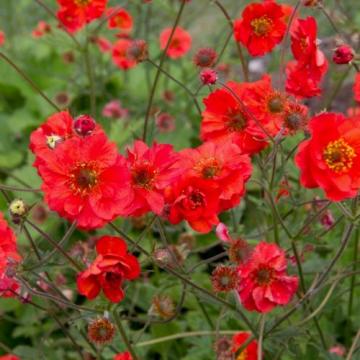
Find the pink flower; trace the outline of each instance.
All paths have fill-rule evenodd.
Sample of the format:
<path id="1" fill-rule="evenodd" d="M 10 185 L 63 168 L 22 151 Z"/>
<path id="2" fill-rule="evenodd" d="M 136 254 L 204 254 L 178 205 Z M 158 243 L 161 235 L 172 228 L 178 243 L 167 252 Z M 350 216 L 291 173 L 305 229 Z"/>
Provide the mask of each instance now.
<path id="1" fill-rule="evenodd" d="M 105 117 L 109 118 L 116 119 L 124 118 L 128 116 L 128 110 L 122 107 L 120 101 L 116 100 L 112 100 L 105 105 L 102 111 L 102 115 Z"/>

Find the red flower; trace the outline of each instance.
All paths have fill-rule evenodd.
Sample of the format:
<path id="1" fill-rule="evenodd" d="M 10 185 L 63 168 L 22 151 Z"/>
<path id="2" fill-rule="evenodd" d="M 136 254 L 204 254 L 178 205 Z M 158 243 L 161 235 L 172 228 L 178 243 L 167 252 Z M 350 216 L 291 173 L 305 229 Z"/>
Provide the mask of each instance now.
<path id="1" fill-rule="evenodd" d="M 335 201 L 339 201 L 356 196 L 357 192 L 360 187 L 360 145 L 359 141 L 360 131 L 360 124 L 359 117 L 355 117 L 347 119 L 341 114 L 331 113 L 323 113 L 310 120 L 308 127 L 311 135 L 310 139 L 302 142 L 296 155 L 295 161 L 301 172 L 300 180 L 302 185 L 308 188 L 313 188 L 320 187 L 325 191 L 327 198 Z"/>
<path id="2" fill-rule="evenodd" d="M 107 4 L 107 0 L 57 0 L 57 2 L 60 6 L 57 16 L 61 24 L 70 32 L 75 32 L 79 30 L 87 24 L 96 19 L 102 16 L 105 10 Z"/>
<path id="3" fill-rule="evenodd" d="M 0 356 L 0 360 L 20 360 L 20 358 L 14 355 L 8 354 L 6 355 Z"/>
<path id="4" fill-rule="evenodd" d="M 115 354 L 114 360 L 133 360 L 133 359 L 130 353 L 128 352 L 122 352 L 124 353 L 120 353 L 116 355 Z"/>
<path id="5" fill-rule="evenodd" d="M 297 19 L 291 31 L 291 48 L 294 56 L 297 62 L 289 62 L 287 66 L 287 75 L 286 90 L 293 95 L 300 97 L 310 97 L 319 95 L 322 91 L 318 86 L 328 68 L 328 63 L 322 51 L 318 49 L 317 42 L 317 26 L 316 21 L 312 16 L 305 19 Z"/>
<path id="6" fill-rule="evenodd" d="M 264 128 L 274 137 L 284 125 L 284 114 L 289 102 L 287 95 L 284 93 L 276 90 L 272 87 L 271 78 L 268 74 L 265 74 L 261 80 L 249 84 L 246 97 L 244 96 L 245 101 L 248 108 L 256 119 L 263 124 Z"/>
<path id="7" fill-rule="evenodd" d="M 0 30 L 0 47 L 4 45 L 6 37 L 5 38 L 5 34 L 4 32 Z"/>
<path id="8" fill-rule="evenodd" d="M 236 359 L 243 360 L 257 360 L 258 358 L 258 354 L 257 347 L 258 349 L 258 344 L 256 340 L 253 340 L 248 344 L 242 352 L 237 355 Z M 241 331 L 243 332 L 239 332 L 233 336 L 232 341 L 232 351 L 233 353 L 237 353 L 238 351 L 251 335 L 249 332 L 247 332 Z"/>
<path id="9" fill-rule="evenodd" d="M 203 85 L 213 85 L 217 82 L 218 78 L 218 74 L 216 70 L 210 68 L 208 69 L 203 69 L 200 73 L 200 79 Z"/>
<path id="10" fill-rule="evenodd" d="M 216 184 L 206 181 L 200 178 L 193 178 L 185 176 L 180 180 L 167 189 L 166 194 L 167 206 L 166 204 L 164 215 L 172 224 L 177 224 L 183 220 L 187 220 L 190 226 L 195 230 L 202 233 L 206 233 L 210 232 L 213 226 L 218 224 L 219 222 L 217 215 L 219 211 L 219 190 Z"/>
<path id="11" fill-rule="evenodd" d="M 125 118 L 127 117 L 129 112 L 127 109 L 123 108 L 119 100 L 113 100 L 105 104 L 105 105 L 102 111 L 102 115 L 105 117 L 115 119 Z"/>
<path id="12" fill-rule="evenodd" d="M 8 276 L 8 270 L 18 262 L 22 259 L 21 258 L 17 250 L 16 237 L 12 230 L 8 225 L 4 218 L 2 213 L 0 213 L 0 297 L 11 297 L 15 295 L 16 291 L 19 287 L 19 284 L 12 278 Z"/>
<path id="13" fill-rule="evenodd" d="M 56 211 L 63 217 L 71 221 L 76 220 L 79 228 L 92 229 L 100 227 L 123 212 L 123 208 L 126 199 L 122 189 L 123 184 L 129 181 L 129 175 L 125 165 L 124 158 L 118 154 L 115 144 L 110 142 L 104 134 L 97 134 L 92 136 L 83 138 L 77 137 L 68 140 L 49 155 L 46 162 L 38 163 L 38 171 L 43 180 L 42 190 L 45 194 L 45 199 L 50 209 Z"/>
<path id="14" fill-rule="evenodd" d="M 181 170 L 176 166 L 179 156 L 173 150 L 171 145 L 165 144 L 154 144 L 149 148 L 144 142 L 137 140 L 132 148 L 127 149 L 127 165 L 131 175 L 131 180 L 128 185 L 123 187 L 123 192 L 126 196 L 128 200 L 128 205 L 124 212 L 127 216 L 139 216 L 149 211 L 151 211 L 157 214 L 161 214 L 164 207 L 164 189 L 176 180 Z"/>
<path id="15" fill-rule="evenodd" d="M 357 102 L 360 102 L 360 72 L 358 72 L 355 77 L 354 88 L 354 97 Z"/>
<path id="16" fill-rule="evenodd" d="M 240 284 L 238 290 L 241 301 L 244 307 L 252 312 L 253 310 L 264 313 L 271 311 L 276 305 L 286 305 L 291 299 L 297 290 L 298 284 L 298 278 L 294 276 L 290 276 L 286 275 L 287 262 L 285 252 L 275 244 L 271 244 L 264 242 L 260 242 L 255 248 L 249 259 L 244 263 L 240 264 L 238 268 L 240 279 Z"/>
<path id="17" fill-rule="evenodd" d="M 121 30 L 121 32 L 128 33 L 132 32 L 133 25 L 133 21 L 132 17 L 125 9 L 121 8 L 109 8 L 107 14 L 110 17 L 108 21 L 108 28 L 110 29 L 114 29 Z"/>
<path id="18" fill-rule="evenodd" d="M 113 44 L 112 55 L 113 62 L 114 62 L 116 66 L 123 70 L 127 70 L 132 68 L 136 66 L 138 62 L 137 62 L 135 58 L 131 56 L 129 56 L 129 50 L 133 44 L 133 40 L 127 39 L 120 39 Z"/>
<path id="19" fill-rule="evenodd" d="M 74 120 L 67 110 L 62 112 L 56 113 L 50 116 L 39 128 L 32 132 L 30 139 L 30 144 L 29 146 L 31 150 L 36 156 L 34 166 L 38 166 L 39 162 L 44 161 L 53 153 L 53 150 L 63 144 L 70 139 L 77 135 L 74 129 Z M 92 134 L 103 133 L 102 129 L 97 124 Z"/>
<path id="20" fill-rule="evenodd" d="M 246 6 L 242 14 L 242 18 L 235 21 L 234 26 L 234 33 L 235 39 L 244 45 L 252 56 L 261 56 L 271 51 L 275 46 L 281 42 L 286 30 L 286 23 L 284 17 L 284 13 L 281 6 L 274 1 L 268 1 L 261 3 L 253 3 Z"/>
<path id="21" fill-rule="evenodd" d="M 221 210 L 225 210 L 233 207 L 239 204 L 241 198 L 245 192 L 245 184 L 251 175 L 252 169 L 249 157 L 241 153 L 240 149 L 235 144 L 227 143 L 221 145 L 210 142 L 206 142 L 195 149 L 186 149 L 181 152 L 181 167 L 188 176 L 201 179 L 209 183 L 211 187 L 217 187 L 220 193 L 219 198 Z"/>
<path id="22" fill-rule="evenodd" d="M 308 98 L 320 95 L 321 93 L 321 89 L 319 86 L 319 78 L 313 74 L 316 74 L 310 69 L 306 67 L 301 66 L 296 62 L 292 61 L 287 64 L 286 71 L 287 76 L 286 83 L 286 91 L 291 94 L 299 98 Z"/>
<path id="23" fill-rule="evenodd" d="M 140 276 L 140 266 L 136 257 L 128 253 L 126 244 L 124 240 L 118 237 L 107 236 L 103 236 L 96 242 L 96 250 L 98 255 L 88 269 L 77 275 L 77 285 L 79 293 L 91 300 L 97 297 L 101 290 L 103 291 L 105 296 L 112 302 L 117 303 L 121 301 L 124 297 L 124 293 L 122 286 L 125 280 L 133 280 Z"/>
<path id="24" fill-rule="evenodd" d="M 243 153 L 253 154 L 258 152 L 267 146 L 266 135 L 258 125 L 261 125 L 247 108 L 248 90 L 252 85 L 249 83 L 241 83 L 229 82 L 225 85 L 231 90 L 231 92 L 227 89 L 217 89 L 204 99 L 205 109 L 202 115 L 203 117 L 201 125 L 201 137 L 203 141 L 213 141 L 219 143 L 232 142 L 239 146 Z"/>
<path id="25" fill-rule="evenodd" d="M 36 27 L 32 32 L 32 35 L 34 38 L 38 38 L 43 36 L 48 33 L 51 32 L 51 27 L 47 22 L 43 21 L 39 21 Z"/>
<path id="26" fill-rule="evenodd" d="M 187 31 L 182 28 L 178 26 L 175 30 L 173 35 L 169 46 L 166 53 L 170 58 L 175 59 L 183 57 L 190 50 L 192 42 L 191 35 Z M 165 28 L 160 35 L 160 47 L 163 51 L 165 49 L 173 29 L 171 28 Z"/>

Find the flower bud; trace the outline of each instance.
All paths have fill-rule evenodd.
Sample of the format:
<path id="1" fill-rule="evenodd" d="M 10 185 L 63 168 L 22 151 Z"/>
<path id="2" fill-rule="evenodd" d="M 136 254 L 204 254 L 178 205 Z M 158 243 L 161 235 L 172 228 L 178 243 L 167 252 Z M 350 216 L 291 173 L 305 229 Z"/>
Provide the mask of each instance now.
<path id="1" fill-rule="evenodd" d="M 218 265 L 215 269 L 212 274 L 212 278 L 211 279 L 213 288 L 215 292 L 228 292 L 237 288 L 239 278 L 235 267 L 226 266 L 222 265 Z"/>
<path id="2" fill-rule="evenodd" d="M 22 218 L 27 214 L 28 210 L 28 208 L 24 201 L 20 199 L 16 199 L 12 201 L 9 206 L 9 210 L 12 220 L 15 224 L 19 224 L 20 223 Z"/>
<path id="3" fill-rule="evenodd" d="M 149 311 L 150 315 L 154 315 L 164 319 L 168 319 L 175 315 L 175 308 L 174 303 L 170 297 L 165 295 L 158 295 L 153 297 L 152 301 L 152 305 Z"/>
<path id="4" fill-rule="evenodd" d="M 218 75 L 216 71 L 212 69 L 205 69 L 201 71 L 200 75 L 200 79 L 204 86 L 205 85 L 212 85 L 216 83 L 218 79 Z"/>
<path id="5" fill-rule="evenodd" d="M 343 44 L 343 45 L 338 46 L 335 50 L 333 54 L 333 62 L 337 64 L 347 64 L 353 60 L 354 56 L 354 52 L 352 48 L 348 45 L 347 44 Z"/>
<path id="6" fill-rule="evenodd" d="M 76 133 L 80 136 L 87 136 L 91 134 L 95 128 L 96 127 L 96 123 L 94 119 L 91 116 L 87 115 L 79 115 L 74 121 L 74 129 Z"/>

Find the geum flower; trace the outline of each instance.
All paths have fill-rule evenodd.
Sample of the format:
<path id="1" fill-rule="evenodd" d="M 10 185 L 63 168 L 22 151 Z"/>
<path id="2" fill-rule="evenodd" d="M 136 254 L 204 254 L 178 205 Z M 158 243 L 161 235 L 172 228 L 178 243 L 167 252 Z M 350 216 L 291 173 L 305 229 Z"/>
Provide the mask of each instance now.
<path id="1" fill-rule="evenodd" d="M 245 184 L 251 175 L 252 169 L 249 156 L 241 153 L 241 151 L 237 145 L 228 143 L 222 145 L 211 142 L 206 142 L 194 149 L 185 149 L 180 152 L 181 158 L 179 165 L 187 176 L 202 179 L 218 189 L 220 194 L 219 201 L 219 206 L 221 210 L 226 210 L 239 204 L 241 198 L 245 192 Z"/>
<path id="2" fill-rule="evenodd" d="M 135 280 L 140 274 L 140 266 L 136 257 L 127 252 L 127 247 L 125 241 L 119 237 L 103 236 L 97 241 L 96 246 L 97 257 L 88 269 L 77 275 L 77 285 L 79 293 L 85 296 L 90 300 L 95 299 L 102 290 L 107 299 L 114 303 L 120 302 L 125 296 L 122 286 L 125 280 Z"/>
<path id="3" fill-rule="evenodd" d="M 180 26 L 176 27 L 172 37 L 166 53 L 169 58 L 173 59 L 177 59 L 182 57 L 186 55 L 189 51 L 191 47 L 192 43 L 192 38 L 190 34 Z M 170 36 L 173 30 L 172 28 L 165 28 L 160 35 L 160 47 L 163 51 L 165 49 L 170 38 Z"/>
<path id="4" fill-rule="evenodd" d="M 59 4 L 60 8 L 57 13 L 57 16 L 59 20 L 61 25 L 65 27 L 69 32 L 73 33 L 79 30 L 89 23 L 95 20 L 103 15 L 105 11 L 107 3 L 107 0 L 57 0 L 58 5 Z"/>
<path id="5" fill-rule="evenodd" d="M 295 161 L 301 172 L 300 181 L 303 186 L 307 188 L 315 188 L 319 187 L 323 189 L 328 199 L 335 201 L 339 201 L 356 196 L 360 187 L 360 145 L 359 141 L 360 135 L 360 117 L 359 115 L 346 119 L 344 115 L 335 113 L 323 113 L 312 118 L 309 123 L 308 127 L 311 137 L 300 144 L 297 153 L 295 157 Z"/>
<path id="6" fill-rule="evenodd" d="M 238 270 L 239 279 L 240 283 L 238 291 L 242 304 L 247 310 L 265 313 L 270 311 L 275 307 L 279 305 L 286 305 L 292 298 L 298 287 L 298 278 L 295 276 L 288 276 L 286 272 L 287 262 L 285 252 L 275 244 L 271 244 L 264 242 L 260 242 L 254 249 L 249 259 L 245 262 L 239 265 Z"/>
<path id="7" fill-rule="evenodd" d="M 127 203 L 126 195 L 123 191 L 123 184 L 129 181 L 129 174 L 126 168 L 124 158 L 118 154 L 116 145 L 108 140 L 104 134 L 97 134 L 92 136 L 82 138 L 76 137 L 68 140 L 48 156 L 46 162 L 39 163 L 38 170 L 43 181 L 42 188 L 45 194 L 45 200 L 51 210 L 57 211 L 59 215 L 71 221 L 76 221 L 79 228 L 92 229 L 100 227 L 112 220 L 117 216 L 123 213 L 124 207 Z"/>
<path id="8" fill-rule="evenodd" d="M 174 152 L 171 145 L 154 143 L 150 148 L 144 142 L 137 140 L 132 147 L 127 149 L 127 167 L 130 174 L 130 181 L 122 184 L 122 192 L 128 200 L 123 213 L 128 216 L 139 216 L 151 211 L 157 214 L 162 214 L 164 206 L 164 189 L 175 181 L 179 176 L 182 170 L 176 164 L 179 158 L 178 154 Z"/>
<path id="9" fill-rule="evenodd" d="M 250 83 L 245 83 L 227 82 L 226 88 L 214 90 L 208 97 L 204 99 L 205 109 L 202 114 L 202 119 L 200 133 L 202 141 L 210 141 L 222 144 L 227 142 L 231 142 L 237 145 L 241 150 L 241 152 L 251 155 L 257 153 L 263 149 L 268 145 L 267 138 L 272 135 L 267 129 L 268 125 L 263 119 L 258 119 L 252 110 L 249 101 L 251 94 L 252 88 L 258 86 L 260 82 Z"/>
<path id="10" fill-rule="evenodd" d="M 285 14 L 282 7 L 274 1 L 267 1 L 262 3 L 252 3 L 246 6 L 242 14 L 242 17 L 234 22 L 234 35 L 236 40 L 244 45 L 252 56 L 262 56 L 269 52 L 278 44 L 282 41 L 286 30 L 286 23 Z"/>

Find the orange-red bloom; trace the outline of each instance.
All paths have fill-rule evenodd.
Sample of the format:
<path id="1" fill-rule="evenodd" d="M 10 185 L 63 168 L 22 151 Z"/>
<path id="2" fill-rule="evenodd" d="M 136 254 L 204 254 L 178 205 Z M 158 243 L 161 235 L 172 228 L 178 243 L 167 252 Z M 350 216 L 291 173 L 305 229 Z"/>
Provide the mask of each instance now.
<path id="1" fill-rule="evenodd" d="M 219 211 L 219 198 L 220 192 L 217 185 L 197 177 L 193 178 L 192 177 L 184 176 L 181 180 L 176 182 L 172 186 L 167 188 L 166 195 L 166 200 L 167 204 L 163 215 L 173 224 L 178 224 L 181 220 L 186 220 L 193 229 L 202 233 L 207 233 L 211 231 L 213 226 L 218 224 L 219 220 L 217 215 Z"/>
<path id="2" fill-rule="evenodd" d="M 251 341 L 238 355 L 237 353 L 238 351 L 251 335 L 249 332 L 241 331 L 243 332 L 239 332 L 233 336 L 232 341 L 232 352 L 236 354 L 237 354 L 236 359 L 243 360 L 257 360 L 258 358 L 258 354 L 257 347 L 258 349 L 258 344 L 256 340 Z"/>
<path id="3" fill-rule="evenodd" d="M 252 56 L 261 56 L 271 51 L 275 46 L 281 42 L 286 30 L 286 24 L 282 7 L 274 1 L 267 1 L 262 3 L 253 3 L 246 6 L 242 14 L 242 18 L 235 21 L 234 26 L 234 33 L 235 39 L 244 45 Z"/>
<path id="4" fill-rule="evenodd" d="M 0 213 L 0 297 L 11 297 L 15 295 L 16 291 L 19 287 L 18 283 L 12 278 L 8 276 L 8 270 L 18 262 L 22 259 L 21 258 L 17 250 L 16 237 L 12 230 L 8 225 L 4 218 L 2 213 Z"/>
<path id="5" fill-rule="evenodd" d="M 342 114 L 330 113 L 323 113 L 311 119 L 308 126 L 311 135 L 311 139 L 301 142 L 295 161 L 301 172 L 300 180 L 302 185 L 308 188 L 315 188 L 320 187 L 325 191 L 327 198 L 335 201 L 339 201 L 356 196 L 360 186 L 360 125 L 359 116 L 354 117 L 347 119 Z"/>
<path id="6" fill-rule="evenodd" d="M 266 135 L 263 130 L 265 124 L 261 123 L 247 106 L 247 101 L 249 98 L 249 89 L 254 84 L 248 83 L 242 83 L 228 82 L 226 85 L 227 89 L 217 89 L 204 99 L 205 109 L 202 115 L 203 117 L 201 125 L 201 138 L 205 141 L 211 141 L 219 143 L 232 142 L 239 146 L 243 153 L 252 154 L 257 153 L 267 146 Z"/>
<path id="7" fill-rule="evenodd" d="M 192 37 L 187 31 L 182 28 L 178 26 L 175 30 L 166 53 L 169 58 L 175 59 L 180 58 L 187 54 L 191 47 L 192 41 Z M 160 47 L 163 51 L 166 47 L 173 29 L 171 28 L 165 28 L 160 35 Z"/>
<path id="8" fill-rule="evenodd" d="M 239 271 L 240 283 L 238 290 L 241 301 L 244 307 L 251 311 L 256 311 L 264 313 L 271 311 L 276 305 L 285 305 L 291 300 L 297 289 L 298 285 L 298 278 L 294 276 L 289 276 L 286 274 L 287 262 L 285 252 L 275 244 L 271 244 L 264 242 L 260 242 L 255 248 L 250 257 L 247 261 L 239 265 L 238 270 Z"/>
<path id="9" fill-rule="evenodd" d="M 14 355 L 8 354 L 6 355 L 0 356 L 0 360 L 20 360 L 20 358 Z"/>
<path id="10" fill-rule="evenodd" d="M 121 33 L 129 33 L 132 31 L 133 27 L 133 21 L 132 17 L 129 12 L 122 8 L 109 8 L 107 14 L 110 17 L 108 21 L 108 28 L 111 29 L 116 29 L 121 31 Z"/>
<path id="11" fill-rule="evenodd" d="M 134 43 L 134 40 L 124 38 L 117 41 L 113 44 L 112 55 L 113 62 L 114 62 L 116 66 L 123 70 L 127 70 L 132 68 L 136 66 L 138 63 L 136 59 L 130 52 Z"/>
<path id="12" fill-rule="evenodd" d="M 122 352 L 124 353 L 120 353 L 116 355 L 115 354 L 114 360 L 133 360 L 133 359 L 130 353 L 128 352 Z"/>
<path id="13" fill-rule="evenodd" d="M 227 143 L 221 145 L 210 142 L 206 142 L 195 149 L 186 149 L 181 152 L 181 166 L 186 176 L 202 179 L 213 187 L 219 188 L 219 205 L 221 210 L 225 210 L 237 206 L 245 192 L 245 184 L 250 177 L 252 169 L 249 157 L 241 153 L 240 149 L 235 144 Z"/>
<path id="14" fill-rule="evenodd" d="M 98 18 L 102 16 L 105 10 L 107 4 L 107 0 L 56 0 L 60 7 L 59 11 L 57 12 L 57 16 L 60 22 L 68 31 L 73 33 L 79 30 L 87 24 Z"/>
<path id="15" fill-rule="evenodd" d="M 78 136 L 74 128 L 75 121 L 69 113 L 68 111 L 62 111 L 52 115 L 37 129 L 31 133 L 29 147 L 36 157 L 34 164 L 37 167 L 40 161 L 47 161 L 48 156 L 51 156 L 54 150 L 58 148 L 68 140 L 74 137 Z M 92 133 L 93 134 L 103 133 L 103 132 L 99 125 L 96 125 Z"/>
<path id="16" fill-rule="evenodd" d="M 122 286 L 125 280 L 135 280 L 140 274 L 140 266 L 136 257 L 128 253 L 125 241 L 119 237 L 103 236 L 96 242 L 96 250 L 98 255 L 88 269 L 77 275 L 77 285 L 79 293 L 91 300 L 97 297 L 102 289 L 107 298 L 112 302 L 117 303 L 121 301 L 125 295 Z"/>
<path id="17" fill-rule="evenodd" d="M 5 34 L 4 32 L 0 30 L 0 47 L 4 45 L 6 37 L 5 38 Z"/>
<path id="18" fill-rule="evenodd" d="M 100 227 L 122 213 L 126 195 L 122 190 L 123 184 L 129 181 L 129 177 L 124 158 L 118 154 L 116 145 L 108 140 L 105 134 L 102 133 L 82 138 L 74 137 L 65 142 L 48 156 L 45 161 L 41 161 L 38 165 L 38 171 L 43 180 L 42 190 L 45 194 L 45 199 L 50 209 L 56 211 L 63 217 L 71 221 L 77 221 L 78 227 L 86 229 L 92 229 Z"/>
<path id="19" fill-rule="evenodd" d="M 130 216 L 139 216 L 147 212 L 151 211 L 157 214 L 161 214 L 164 207 L 164 189 L 175 181 L 178 177 L 181 171 L 176 164 L 179 157 L 173 150 L 172 145 L 155 143 L 149 148 L 144 142 L 137 140 L 132 148 L 128 148 L 127 153 L 127 165 L 131 178 L 128 183 L 122 183 L 122 192 L 127 200 L 127 205 L 124 210 L 123 214 Z"/>
<path id="20" fill-rule="evenodd" d="M 353 87 L 354 93 L 354 97 L 357 102 L 360 102 L 360 72 L 358 72 L 355 77 L 354 88 Z"/>
<path id="21" fill-rule="evenodd" d="M 317 41 L 317 27 L 316 20 L 312 17 L 308 17 L 305 19 L 297 19 L 294 24 L 291 31 L 291 48 L 296 61 L 289 62 L 286 70 L 287 74 L 286 89 L 288 92 L 298 97 L 311 97 L 319 95 L 321 92 L 319 85 L 328 68 L 328 63 L 322 51 L 318 48 Z"/>

